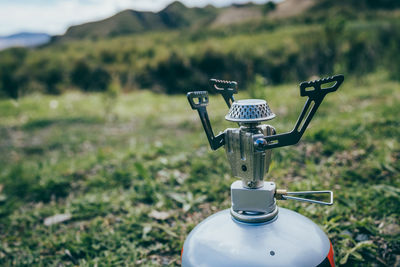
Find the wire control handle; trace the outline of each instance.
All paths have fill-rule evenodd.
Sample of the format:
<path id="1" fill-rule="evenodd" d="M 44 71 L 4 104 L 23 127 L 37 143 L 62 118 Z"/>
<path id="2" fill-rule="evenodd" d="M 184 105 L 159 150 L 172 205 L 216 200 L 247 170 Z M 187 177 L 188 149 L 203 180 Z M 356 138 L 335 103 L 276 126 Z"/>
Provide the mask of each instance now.
<path id="1" fill-rule="evenodd" d="M 308 82 L 304 82 L 300 84 L 300 96 L 307 96 L 308 98 L 298 119 L 293 130 L 290 132 L 276 135 L 268 136 L 256 140 L 255 145 L 257 150 L 263 150 L 286 146 L 293 145 L 298 143 L 323 100 L 326 94 L 336 91 L 343 82 L 345 77 L 342 75 L 337 75 L 332 77 Z M 332 85 L 327 87 L 322 86 L 333 82 L 336 82 Z"/>
<path id="2" fill-rule="evenodd" d="M 287 190 L 283 189 L 277 189 L 275 195 L 277 199 L 282 200 L 296 200 L 298 201 L 311 203 L 325 205 L 333 205 L 333 192 L 328 190 L 318 191 L 309 191 L 291 192 L 287 192 Z M 305 198 L 297 197 L 294 196 L 299 195 L 315 195 L 318 194 L 329 194 L 329 202 L 322 201 Z"/>
<path id="3" fill-rule="evenodd" d="M 201 120 L 204 130 L 206 133 L 210 146 L 213 150 L 217 150 L 217 149 L 225 144 L 224 133 L 221 133 L 215 137 L 213 132 L 206 108 L 209 102 L 208 93 L 207 91 L 196 91 L 187 93 L 187 97 L 190 105 L 193 110 L 197 110 Z"/>

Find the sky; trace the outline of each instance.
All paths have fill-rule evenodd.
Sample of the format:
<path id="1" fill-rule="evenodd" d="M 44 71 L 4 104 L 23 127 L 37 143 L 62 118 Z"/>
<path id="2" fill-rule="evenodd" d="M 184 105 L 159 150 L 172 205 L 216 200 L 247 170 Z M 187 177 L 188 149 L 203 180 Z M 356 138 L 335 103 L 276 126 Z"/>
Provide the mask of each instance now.
<path id="1" fill-rule="evenodd" d="M 34 32 L 47 33 L 53 35 L 63 34 L 69 26 L 97 20 L 105 18 L 125 9 L 132 9 L 144 11 L 159 11 L 174 0 L 0 0 L 0 36 L 8 35 L 20 32 Z M 217 6 L 225 6 L 234 3 L 242 3 L 249 2 L 249 0 L 181 0 L 185 5 L 190 7 L 197 6 L 201 7 L 210 4 Z M 259 3 L 263 3 L 267 0 L 252 0 L 252 2 Z"/>

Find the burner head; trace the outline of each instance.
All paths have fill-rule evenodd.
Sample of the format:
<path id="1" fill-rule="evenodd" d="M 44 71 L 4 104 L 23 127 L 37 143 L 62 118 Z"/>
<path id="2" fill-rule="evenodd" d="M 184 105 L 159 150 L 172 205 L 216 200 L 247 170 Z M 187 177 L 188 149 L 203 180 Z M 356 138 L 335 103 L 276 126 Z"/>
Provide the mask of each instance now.
<path id="1" fill-rule="evenodd" d="M 228 113 L 225 117 L 226 120 L 234 122 L 243 123 L 252 123 L 270 120 L 276 116 L 270 109 L 266 101 L 258 99 L 248 99 L 244 100 L 235 101 L 232 105 Z"/>

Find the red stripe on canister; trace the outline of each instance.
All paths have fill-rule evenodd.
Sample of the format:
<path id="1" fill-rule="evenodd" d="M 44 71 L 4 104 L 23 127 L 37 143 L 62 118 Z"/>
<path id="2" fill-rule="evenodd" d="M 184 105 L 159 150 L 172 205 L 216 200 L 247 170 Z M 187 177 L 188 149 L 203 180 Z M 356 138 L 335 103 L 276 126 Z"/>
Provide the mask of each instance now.
<path id="1" fill-rule="evenodd" d="M 333 247 L 330 241 L 330 249 L 327 257 L 330 263 L 331 267 L 335 267 L 334 256 L 334 252 Z"/>
<path id="2" fill-rule="evenodd" d="M 183 251 L 183 247 L 182 245 L 181 254 L 181 261 L 182 259 Z M 332 245 L 331 246 L 332 248 Z"/>

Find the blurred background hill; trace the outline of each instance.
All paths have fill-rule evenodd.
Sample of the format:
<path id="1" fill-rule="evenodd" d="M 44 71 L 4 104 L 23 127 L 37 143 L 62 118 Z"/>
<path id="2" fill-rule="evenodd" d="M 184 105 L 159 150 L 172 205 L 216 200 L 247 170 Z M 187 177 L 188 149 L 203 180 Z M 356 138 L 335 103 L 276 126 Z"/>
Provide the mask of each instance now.
<path id="1" fill-rule="evenodd" d="M 0 37 L 0 50 L 5 49 L 11 47 L 19 46 L 22 47 L 33 47 L 48 43 L 50 41 L 51 37 L 50 35 L 44 33 L 40 33 L 20 32 L 22 33 L 13 34 L 8 36 L 4 36 Z"/>
<path id="2" fill-rule="evenodd" d="M 392 63 L 399 58 L 399 5 L 397 1 L 339 1 L 288 0 L 278 3 L 270 2 L 263 4 L 238 4 L 219 8 L 209 5 L 202 8 L 189 8 L 179 2 L 174 2 L 157 13 L 126 10 L 103 20 L 70 27 L 63 36 L 54 36 L 48 44 L 34 49 L 14 48 L 0 51 L 0 93 L 5 97 L 17 97 L 37 91 L 45 93 L 56 94 L 73 89 L 85 91 L 105 91 L 113 79 L 118 79 L 126 91 L 141 89 L 165 92 L 170 94 L 183 93 L 192 88 L 204 88 L 209 77 L 214 76 L 226 79 L 237 79 L 244 87 L 259 74 L 274 84 L 291 81 L 304 80 L 315 74 L 328 75 L 337 72 L 360 75 L 382 68 L 388 70 L 394 78 L 398 77 L 398 67 Z"/>

